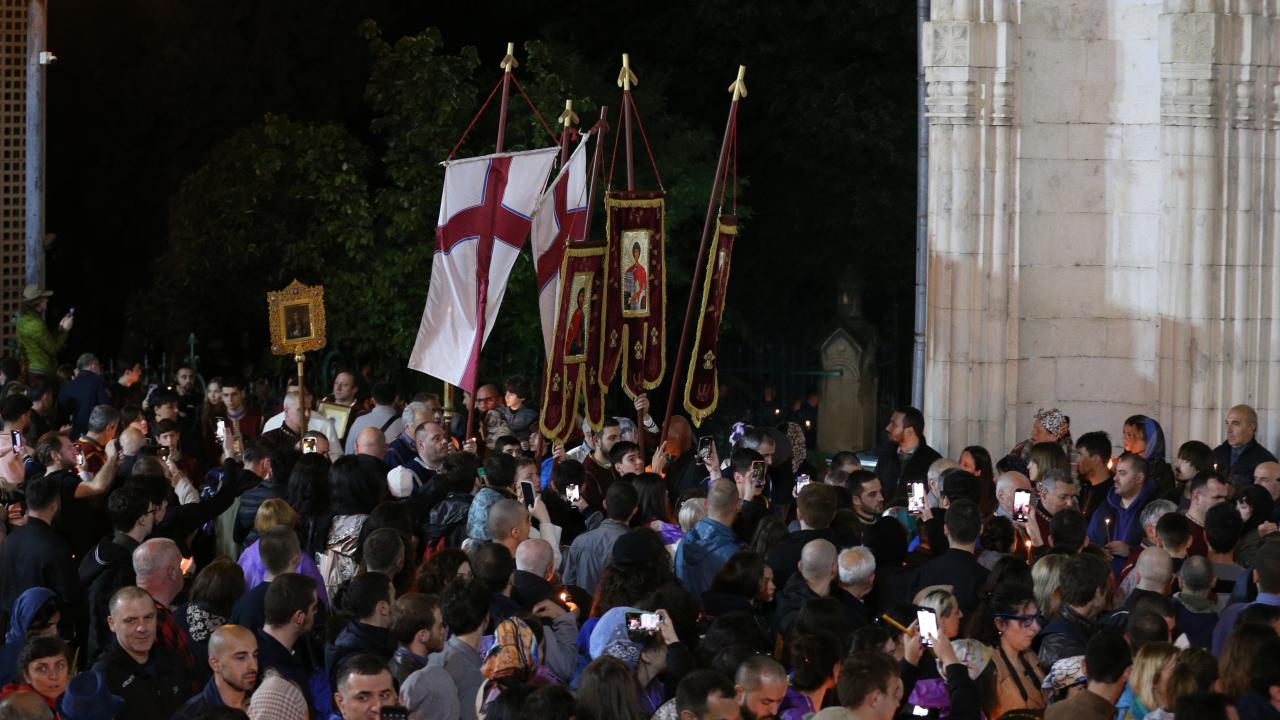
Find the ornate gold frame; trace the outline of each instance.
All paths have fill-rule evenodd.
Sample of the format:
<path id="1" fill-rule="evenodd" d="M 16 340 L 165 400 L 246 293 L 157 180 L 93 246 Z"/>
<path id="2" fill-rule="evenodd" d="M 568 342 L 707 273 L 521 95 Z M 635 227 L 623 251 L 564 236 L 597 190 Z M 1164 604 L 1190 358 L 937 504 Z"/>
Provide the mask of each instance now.
<path id="1" fill-rule="evenodd" d="M 271 351 L 277 355 L 295 355 L 323 348 L 326 344 L 326 324 L 323 291 L 323 285 L 305 286 L 295 279 L 291 284 L 281 291 L 267 292 L 267 299 L 271 337 Z M 310 333 L 298 339 L 289 339 L 286 326 L 286 309 L 305 305 Z"/>

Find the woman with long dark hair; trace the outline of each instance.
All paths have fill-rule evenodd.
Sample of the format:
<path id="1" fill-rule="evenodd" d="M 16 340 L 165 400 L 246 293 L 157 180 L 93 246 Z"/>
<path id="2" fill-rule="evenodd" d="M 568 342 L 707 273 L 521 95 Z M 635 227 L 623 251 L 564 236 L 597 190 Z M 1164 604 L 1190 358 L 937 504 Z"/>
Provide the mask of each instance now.
<path id="1" fill-rule="evenodd" d="M 742 550 L 732 555 L 715 575 L 710 590 L 702 594 L 702 602 L 706 614 L 711 617 L 719 617 L 728 613 L 738 611 L 749 612 L 756 618 L 762 630 L 771 636 L 775 632 L 772 620 L 774 595 L 776 591 L 772 570 L 759 555 L 749 550 Z"/>
<path id="2" fill-rule="evenodd" d="M 372 511 L 388 494 L 386 483 L 371 475 L 357 457 L 348 455 L 338 459 L 331 467 L 330 478 L 333 496 L 333 511 L 326 538 L 325 553 L 318 563 L 331 598 L 339 586 L 353 576 L 358 565 L 356 555 L 362 526 Z"/>
<path id="3" fill-rule="evenodd" d="M 981 446 L 974 445 L 964 448 L 958 459 L 960 467 L 979 479 L 979 496 L 978 501 L 984 517 L 994 513 L 998 504 L 995 495 L 995 476 L 992 458 L 988 450 Z"/>
<path id="4" fill-rule="evenodd" d="M 674 558 L 676 546 L 683 537 L 683 533 L 672 512 L 670 501 L 665 482 L 662 477 L 654 473 L 643 473 L 633 478 L 632 484 L 636 488 L 639 500 L 638 511 L 636 515 L 639 525 L 648 527 L 657 533 L 670 554 Z"/>
<path id="5" fill-rule="evenodd" d="M 1042 709 L 1046 707 L 1046 697 L 1041 689 L 1043 678 L 1036 655 L 1031 649 L 1032 642 L 1041 627 L 1034 593 L 1030 587 L 1017 583 L 1005 583 L 998 587 L 979 607 L 970 623 L 968 636 L 994 649 L 992 662 L 995 667 L 995 676 L 984 675 L 980 687 L 983 693 L 983 704 L 987 717 L 996 718 L 1013 709 Z"/>
<path id="6" fill-rule="evenodd" d="M 330 477 L 331 462 L 323 453 L 309 453 L 303 455 L 295 464 L 287 482 L 287 500 L 298 516 L 297 532 L 301 550 L 310 555 L 318 562 L 326 548 L 326 538 L 332 511 Z"/>
<path id="7" fill-rule="evenodd" d="M 1244 522 L 1240 539 L 1234 555 L 1236 563 L 1244 567 L 1252 567 L 1256 554 L 1264 539 L 1262 526 L 1272 519 L 1275 508 L 1275 502 L 1266 488 L 1256 484 L 1240 487 L 1237 502 L 1237 507 Z"/>

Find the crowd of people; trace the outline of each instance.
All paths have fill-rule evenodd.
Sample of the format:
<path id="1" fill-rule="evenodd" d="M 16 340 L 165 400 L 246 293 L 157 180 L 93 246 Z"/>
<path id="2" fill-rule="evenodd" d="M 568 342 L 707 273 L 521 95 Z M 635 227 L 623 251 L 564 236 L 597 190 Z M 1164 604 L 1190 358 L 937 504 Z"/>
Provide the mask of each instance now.
<path id="1" fill-rule="evenodd" d="M 678 414 L 663 439 L 644 395 L 635 400 L 636 418 L 609 418 L 567 446 L 542 441 L 525 379 L 479 387 L 455 413 L 431 393 L 401 398 L 393 385 L 339 371 L 323 404 L 348 410 L 327 415 L 310 389 L 224 377 L 203 379 L 189 366 L 149 387 L 139 366 L 126 362 L 114 383 L 93 355 L 83 355 L 69 372 L 38 363 L 4 368 L 0 394 L 0 502 L 5 508 L 0 557 L 0 719 L 405 718 L 428 720 L 781 720 L 918 717 L 1199 720 L 1280 718 L 1280 463 L 1259 443 L 1257 414 L 1245 405 L 1229 410 L 1221 444 L 1186 441 L 1169 457 L 1159 421 L 1142 415 L 1073 437 L 1069 418 L 1056 409 L 1038 412 L 1029 438 L 998 458 L 982 446 L 965 447 L 952 462 L 927 445 L 923 414 L 909 406 L 893 412 L 875 462 L 845 451 L 819 462 L 800 424 L 736 426 L 729 439 L 703 438 Z"/>

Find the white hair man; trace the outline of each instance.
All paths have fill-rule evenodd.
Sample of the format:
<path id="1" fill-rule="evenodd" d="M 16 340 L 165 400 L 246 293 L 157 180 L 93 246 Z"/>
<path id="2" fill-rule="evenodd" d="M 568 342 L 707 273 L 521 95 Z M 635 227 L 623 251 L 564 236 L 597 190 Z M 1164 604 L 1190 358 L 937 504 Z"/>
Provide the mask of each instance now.
<path id="1" fill-rule="evenodd" d="M 302 425 L 303 410 L 301 397 L 296 388 L 284 394 L 281 412 L 267 420 L 263 427 L 263 441 L 270 446 L 296 446 L 300 442 L 302 435 L 308 432 L 320 433 L 328 440 L 329 448 L 328 454 L 331 460 L 336 461 L 342 454 L 342 447 L 333 420 L 313 411 L 308 414 L 305 431 Z"/>
<path id="2" fill-rule="evenodd" d="M 418 455 L 418 448 L 415 438 L 416 432 L 420 425 L 433 420 L 434 414 L 430 407 L 424 402 L 412 402 L 405 406 L 401 414 L 402 428 L 400 434 L 388 443 L 386 455 L 384 459 L 388 467 L 395 468 L 403 466 L 413 461 Z"/>
<path id="3" fill-rule="evenodd" d="M 864 546 L 857 546 L 840 551 L 837 563 L 837 591 L 832 593 L 843 605 L 853 628 L 858 628 L 870 623 L 864 599 L 873 589 L 875 577 L 876 565 L 874 556 L 870 550 Z"/>

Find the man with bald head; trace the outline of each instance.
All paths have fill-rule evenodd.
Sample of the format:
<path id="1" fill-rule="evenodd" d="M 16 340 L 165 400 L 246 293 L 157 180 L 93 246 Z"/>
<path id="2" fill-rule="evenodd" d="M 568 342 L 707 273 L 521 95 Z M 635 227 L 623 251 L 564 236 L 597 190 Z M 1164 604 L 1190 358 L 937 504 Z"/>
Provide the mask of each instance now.
<path id="1" fill-rule="evenodd" d="M 554 555 L 551 545 L 545 540 L 538 538 L 527 538 L 516 547 L 515 558 L 517 571 L 527 572 L 549 581 L 555 576 Z"/>
<path id="2" fill-rule="evenodd" d="M 486 526 L 492 541 L 503 545 L 514 557 L 520 544 L 528 538 L 531 527 L 529 512 L 522 502 L 513 499 L 505 498 L 493 504 L 489 511 Z"/>
<path id="3" fill-rule="evenodd" d="M 994 514 L 998 517 L 1005 517 L 1012 521 L 1014 517 L 1014 493 L 1018 490 L 1032 491 L 1032 486 L 1028 477 L 1021 472 L 1013 471 L 1007 471 L 997 476 L 995 484 L 996 488 L 995 493 L 998 506 Z"/>
<path id="4" fill-rule="evenodd" d="M 1253 471 L 1253 479 L 1254 483 L 1266 489 L 1276 503 L 1278 509 L 1280 509 L 1280 462 L 1269 461 L 1258 464 Z"/>
<path id="5" fill-rule="evenodd" d="M 249 629 L 236 625 L 227 624 L 220 627 L 211 634 L 208 645 L 209 657 L 208 662 L 213 674 L 201 693 L 188 700 L 181 710 L 173 716 L 175 720 L 196 720 L 205 716 L 214 707 L 227 707 L 247 711 L 249 696 L 256 685 L 258 674 L 258 654 L 256 637 Z"/>
<path id="6" fill-rule="evenodd" d="M 443 462 L 451 448 L 446 431 L 441 424 L 432 419 L 418 425 L 414 432 L 416 454 L 402 465 L 391 469 L 387 474 L 387 481 L 393 495 L 397 497 L 410 497 L 418 517 L 426 517 L 431 508 L 444 499 L 448 489 L 442 484 L 431 480 L 443 470 Z"/>
<path id="7" fill-rule="evenodd" d="M 153 538 L 139 545 L 133 552 L 133 563 L 137 586 L 147 592 L 153 600 L 156 623 L 156 641 L 159 646 L 171 648 L 177 652 L 188 677 L 192 679 L 193 685 L 189 692 L 196 692 L 206 676 L 206 670 L 197 666 L 190 636 L 177 621 L 171 611 L 171 603 L 184 587 L 184 579 L 181 567 L 182 556 L 175 542 L 167 538 Z"/>
<path id="8" fill-rule="evenodd" d="M 835 545 L 824 539 L 816 539 L 809 542 L 803 547 L 796 572 L 792 574 L 779 594 L 776 614 L 778 629 L 785 634 L 790 628 L 803 605 L 813 598 L 830 596 L 832 582 L 838 576 L 838 555 Z"/>
<path id="9" fill-rule="evenodd" d="M 1257 441 L 1258 421 L 1256 410 L 1247 405 L 1236 405 L 1227 412 L 1225 420 L 1225 441 L 1214 450 L 1213 459 L 1216 469 L 1237 486 L 1249 484 L 1253 477 L 1253 473 L 1257 465 L 1266 462 L 1274 462 L 1278 459 Z"/>
<path id="10" fill-rule="evenodd" d="M 1153 547 L 1145 550 L 1139 557 L 1135 565 L 1134 574 L 1137 579 L 1137 585 L 1126 601 L 1126 607 L 1131 607 L 1144 592 L 1158 595 L 1162 597 L 1166 596 L 1172 585 L 1174 575 L 1173 560 L 1167 551 L 1159 547 Z"/>
<path id="11" fill-rule="evenodd" d="M 109 601 L 108 625 L 115 638 L 91 669 L 100 673 L 110 691 L 124 700 L 124 706 L 118 717 L 134 720 L 168 720 L 181 706 L 185 699 L 197 692 L 200 685 L 192 690 L 189 675 L 173 648 L 159 645 L 155 602 L 146 590 L 133 586 L 127 586 L 117 591 Z"/>
<path id="12" fill-rule="evenodd" d="M 738 485 L 732 480 L 717 478 L 711 482 L 707 495 L 707 516 L 698 522 L 684 537 L 677 547 L 674 566 L 676 575 L 685 589 L 697 596 L 709 590 L 717 572 L 739 548 L 732 529 L 733 523 L 739 512 L 740 497 Z"/>

